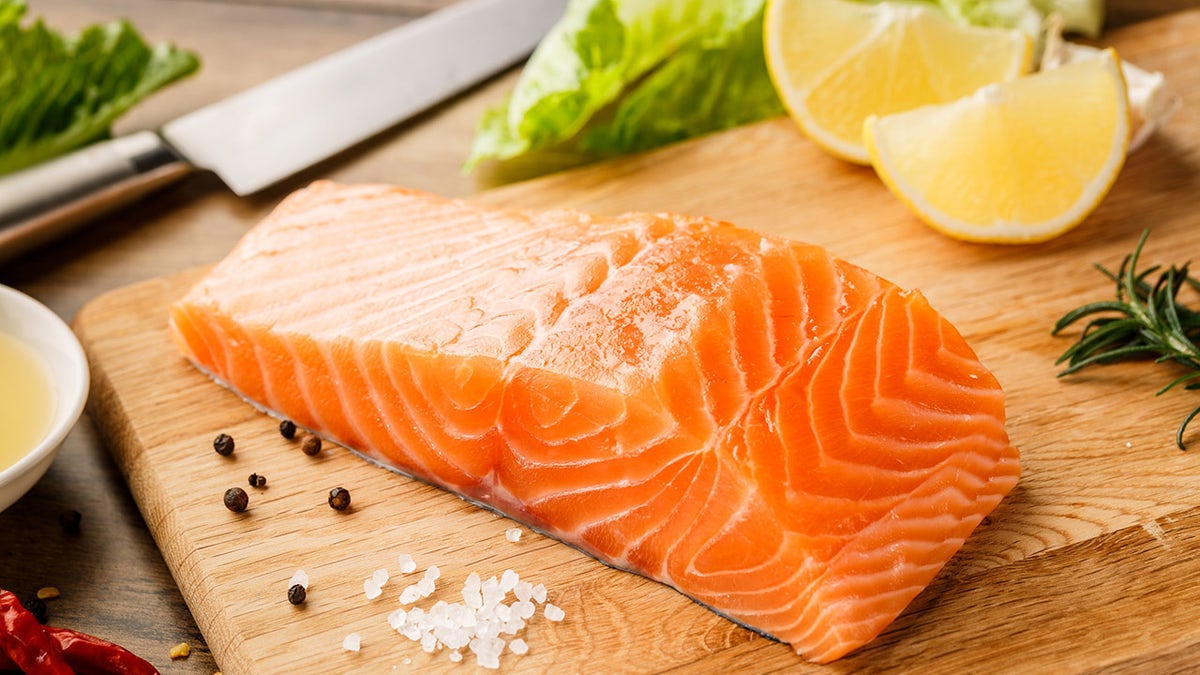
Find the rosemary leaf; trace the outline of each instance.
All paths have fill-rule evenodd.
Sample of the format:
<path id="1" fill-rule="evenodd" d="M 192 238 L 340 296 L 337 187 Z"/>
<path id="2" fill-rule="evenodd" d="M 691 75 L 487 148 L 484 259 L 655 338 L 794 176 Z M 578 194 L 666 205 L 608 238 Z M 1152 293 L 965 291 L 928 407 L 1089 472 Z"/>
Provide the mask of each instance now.
<path id="1" fill-rule="evenodd" d="M 1059 373 L 1060 377 L 1075 373 L 1086 367 L 1140 358 L 1151 358 L 1155 363 L 1170 362 L 1191 371 L 1174 379 L 1155 394 L 1160 395 L 1180 385 L 1186 390 L 1200 390 L 1200 341 L 1200 312 L 1180 304 L 1178 294 L 1186 286 L 1200 292 L 1200 282 L 1190 276 L 1189 263 L 1164 269 L 1160 264 L 1138 271 L 1140 256 L 1150 232 L 1148 228 L 1142 234 L 1133 252 L 1125 257 L 1115 273 L 1098 264 L 1094 267 L 1116 285 L 1115 300 L 1092 302 L 1069 311 L 1056 322 L 1051 335 L 1057 335 L 1081 319 L 1090 318 L 1074 344 L 1057 359 L 1056 365 L 1066 363 L 1067 367 Z M 1187 427 L 1200 413 L 1199 406 L 1186 416 L 1176 431 L 1176 443 L 1180 449 L 1185 449 L 1184 436 Z"/>
<path id="2" fill-rule="evenodd" d="M 1124 347 L 1116 348 L 1097 353 L 1091 353 L 1071 363 L 1068 368 L 1059 373 L 1059 377 L 1072 374 L 1087 366 L 1112 363 L 1134 357 L 1146 355 L 1154 352 L 1154 348 L 1147 345 L 1133 345 Z"/>
<path id="3" fill-rule="evenodd" d="M 1056 335 L 1079 319 L 1098 312 L 1107 311 L 1111 311 L 1124 312 L 1125 306 L 1123 303 L 1116 301 L 1102 301 L 1088 304 L 1070 311 L 1057 321 L 1051 334 Z"/>
<path id="4" fill-rule="evenodd" d="M 1200 372 L 1194 372 L 1182 376 L 1173 380 L 1155 394 L 1160 395 L 1168 391 L 1173 388 L 1191 380 L 1200 379 Z M 1184 386 L 1185 389 L 1195 389 L 1200 388 L 1200 382 L 1190 383 Z"/>

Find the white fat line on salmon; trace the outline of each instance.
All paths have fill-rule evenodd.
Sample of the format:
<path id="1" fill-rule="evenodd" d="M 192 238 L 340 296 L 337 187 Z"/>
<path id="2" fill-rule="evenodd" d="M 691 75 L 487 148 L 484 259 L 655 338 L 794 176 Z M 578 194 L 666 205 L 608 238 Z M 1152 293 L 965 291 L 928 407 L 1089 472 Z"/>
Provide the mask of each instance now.
<path id="1" fill-rule="evenodd" d="M 319 388 L 313 387 L 306 374 L 303 360 L 297 351 L 294 339 L 285 334 L 277 336 L 290 358 L 294 370 L 293 381 L 303 401 L 305 410 L 311 415 L 314 421 L 314 429 L 330 428 L 312 397 L 320 392 Z M 228 371 L 233 378 L 236 374 L 233 369 L 229 367 Z"/>
<path id="2" fill-rule="evenodd" d="M 381 362 L 387 362 L 381 342 L 377 341 L 365 341 L 358 349 L 354 350 L 354 361 L 363 379 L 367 384 L 366 388 L 376 411 L 386 410 L 382 396 L 384 389 L 377 380 L 378 374 L 373 372 L 363 361 L 364 355 L 368 349 L 374 349 L 377 353 Z M 396 447 L 401 448 L 406 446 L 399 434 L 398 425 L 389 417 L 384 420 L 383 428 Z M 384 367 L 383 377 L 391 387 L 391 391 L 399 391 L 389 368 Z M 410 453 L 407 458 L 413 465 L 417 466 L 420 470 L 428 472 L 429 468 L 418 458 Z M 401 402 L 411 420 L 412 413 L 406 400 Z M 368 436 L 360 430 L 356 430 L 363 439 Z"/>

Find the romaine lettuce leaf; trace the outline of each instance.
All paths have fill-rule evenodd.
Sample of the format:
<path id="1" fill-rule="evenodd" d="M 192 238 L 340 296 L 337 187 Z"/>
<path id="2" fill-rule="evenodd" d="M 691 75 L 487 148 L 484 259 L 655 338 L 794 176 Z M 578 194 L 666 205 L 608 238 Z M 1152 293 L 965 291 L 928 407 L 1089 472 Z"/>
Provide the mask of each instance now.
<path id="1" fill-rule="evenodd" d="M 1063 18 L 1063 28 L 1065 32 L 1079 33 L 1092 38 L 1098 37 L 1102 30 L 1105 17 L 1105 0 L 1032 0 L 1033 5 L 1045 16 L 1057 11 Z"/>
<path id="2" fill-rule="evenodd" d="M 935 4 L 939 5 L 952 19 L 964 24 L 991 27 L 1020 29 L 1035 38 L 1039 35 L 1042 15 L 1029 0 L 936 0 Z"/>
<path id="3" fill-rule="evenodd" d="M 1102 27 L 1105 13 L 1103 0 L 934 0 L 948 15 L 962 22 L 974 25 L 1022 29 L 1036 38 L 1040 35 L 1042 20 L 1051 13 L 1056 12 L 1063 17 L 1063 29 L 1067 32 L 1081 33 L 1090 37 L 1098 36 Z"/>
<path id="4" fill-rule="evenodd" d="M 531 57 L 507 103 L 484 114 L 467 163 L 469 167 L 486 158 L 507 159 L 529 151 L 566 144 L 576 151 L 599 156 L 643 149 L 781 113 L 783 109 L 768 78 L 762 51 L 762 0 L 571 0 L 561 21 L 546 36 Z"/>
<path id="5" fill-rule="evenodd" d="M 580 141 L 582 150 L 591 154 L 639 151 L 783 113 L 784 109 L 767 74 L 762 49 L 761 17 L 742 25 L 721 44 L 710 46 L 694 43 L 683 46 L 623 95 L 611 118 L 585 129 Z M 704 76 L 705 87 L 694 86 L 700 73 Z"/>
<path id="6" fill-rule="evenodd" d="M 24 28 L 19 23 L 25 11 L 25 0 L 0 0 L 0 113 L 0 175 L 58 156 L 108 135 L 111 125 L 118 117 L 151 93 L 199 68 L 196 55 L 167 44 L 149 46 L 126 20 L 88 27 L 75 36 L 63 36 L 38 20 Z"/>

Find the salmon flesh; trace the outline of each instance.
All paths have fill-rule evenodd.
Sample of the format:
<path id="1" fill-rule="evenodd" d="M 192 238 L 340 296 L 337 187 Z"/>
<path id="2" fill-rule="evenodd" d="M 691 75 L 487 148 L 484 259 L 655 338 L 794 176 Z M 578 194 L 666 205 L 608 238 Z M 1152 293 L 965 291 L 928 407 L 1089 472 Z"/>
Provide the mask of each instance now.
<path id="1" fill-rule="evenodd" d="M 264 409 L 402 472 L 482 503 L 615 566 L 662 582 L 728 618 L 783 641 L 808 660 L 827 663 L 873 640 L 921 591 L 1019 479 L 1019 457 L 1005 430 L 1004 393 L 966 341 L 924 298 L 813 246 L 700 217 L 639 213 L 605 217 L 566 210 L 540 212 L 505 210 L 394 187 L 319 182 L 288 197 L 169 311 L 173 339 L 194 365 Z"/>

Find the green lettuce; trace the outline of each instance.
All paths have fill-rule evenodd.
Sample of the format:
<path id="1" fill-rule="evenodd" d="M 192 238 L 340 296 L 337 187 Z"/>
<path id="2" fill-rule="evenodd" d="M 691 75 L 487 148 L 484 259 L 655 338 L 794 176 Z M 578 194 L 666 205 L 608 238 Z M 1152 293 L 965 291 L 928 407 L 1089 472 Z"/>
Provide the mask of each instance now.
<path id="1" fill-rule="evenodd" d="M 65 36 L 48 27 L 40 19 L 23 28 L 19 23 L 26 9 L 24 0 L 0 0 L 0 175 L 58 156 L 109 135 L 112 122 L 141 100 L 162 87 L 197 70 L 199 63 L 196 55 L 167 44 L 149 46 L 129 23 L 123 20 L 87 27 L 75 36 Z"/>
<path id="2" fill-rule="evenodd" d="M 1092 37 L 1097 37 L 1101 30 L 1105 14 L 1103 0 L 931 0 L 954 19 L 973 25 L 1022 29 L 1036 37 L 1040 34 L 1041 25 L 1046 15 L 1057 13 L 1063 17 L 1063 31 L 1080 33 Z"/>
<path id="3" fill-rule="evenodd" d="M 949 17 L 963 24 L 991 27 L 1021 29 L 1035 38 L 1039 33 L 1043 16 L 1029 0 L 932 0 L 932 4 L 939 6 Z"/>
<path id="4" fill-rule="evenodd" d="M 471 167 L 486 158 L 505 159 L 546 148 L 593 157 L 636 151 L 783 113 L 783 109 L 767 73 L 762 48 L 762 0 L 571 0 L 561 21 L 546 36 L 531 57 L 508 101 L 483 116 L 467 165 Z"/>
<path id="5" fill-rule="evenodd" d="M 483 114 L 465 167 L 469 170 L 488 159 L 515 164 L 528 159 L 533 173 L 653 147 L 785 113 L 767 72 L 762 43 L 764 0 L 570 0 L 564 15 L 536 48 L 507 100 Z M 1067 30 L 1096 34 L 1103 20 L 1103 0 L 915 0 L 938 6 L 949 16 L 966 24 L 1023 29 L 1037 36 L 1045 14 L 1055 10 L 1064 15 Z"/>
<path id="6" fill-rule="evenodd" d="M 1099 37 L 1102 31 L 1105 17 L 1105 0 L 1032 0 L 1033 5 L 1045 16 L 1056 12 L 1063 17 L 1063 31 L 1071 33 L 1078 33 L 1091 38 Z"/>

